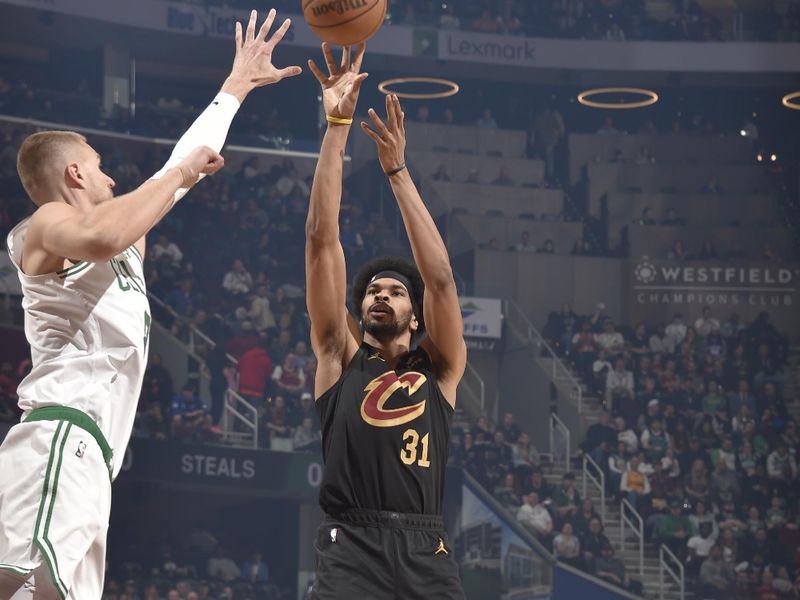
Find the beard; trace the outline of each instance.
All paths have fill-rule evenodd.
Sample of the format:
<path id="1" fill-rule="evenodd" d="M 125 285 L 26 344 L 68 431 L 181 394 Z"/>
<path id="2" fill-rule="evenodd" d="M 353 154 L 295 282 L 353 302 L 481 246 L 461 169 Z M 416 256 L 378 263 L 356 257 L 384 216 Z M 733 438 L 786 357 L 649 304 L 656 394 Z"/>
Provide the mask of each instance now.
<path id="1" fill-rule="evenodd" d="M 379 340 L 386 341 L 394 339 L 405 333 L 411 322 L 413 314 L 410 312 L 399 319 L 393 314 L 391 318 L 386 319 L 379 321 L 374 319 L 368 314 L 364 317 L 363 324 L 364 331 Z"/>

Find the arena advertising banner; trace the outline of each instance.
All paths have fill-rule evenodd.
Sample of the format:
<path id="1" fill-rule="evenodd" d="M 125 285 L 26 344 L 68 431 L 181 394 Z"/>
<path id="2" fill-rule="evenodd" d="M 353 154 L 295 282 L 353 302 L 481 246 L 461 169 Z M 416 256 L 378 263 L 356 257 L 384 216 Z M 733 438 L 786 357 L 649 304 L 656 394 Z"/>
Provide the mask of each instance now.
<path id="1" fill-rule="evenodd" d="M 612 68 L 619 71 L 738 72 L 794 72 L 800 70 L 800 54 L 797 50 L 797 44 L 783 43 L 689 42 L 621 42 L 586 40 L 570 40 L 486 34 L 462 31 L 439 31 L 439 59 L 509 66 L 588 70 Z"/>
<path id="2" fill-rule="evenodd" d="M 798 316 L 800 270 L 795 266 L 759 263 L 693 262 L 655 261 L 644 257 L 638 261 L 627 261 L 623 277 L 623 289 L 629 290 L 627 299 L 628 309 L 634 320 L 669 320 L 675 312 L 692 315 L 699 313 L 703 306 L 710 306 L 721 319 L 736 312 L 746 322 L 766 310 L 775 322 L 789 326 Z"/>
<path id="3" fill-rule="evenodd" d="M 570 40 L 499 35 L 398 26 L 385 26 L 370 42 L 370 52 L 377 54 L 470 62 L 505 66 L 587 70 L 612 68 L 619 71 L 736 72 L 779 72 L 792 73 L 800 71 L 800 55 L 798 44 L 782 43 L 694 42 L 619 42 L 600 40 Z M 232 38 L 236 20 L 247 21 L 249 11 L 161 0 L 138 0 L 134 3 L 123 0 L 0 0 L 1 3 L 108 22 L 126 26 L 205 37 Z M 292 27 L 284 39 L 285 44 L 318 48 L 319 41 L 299 14 L 294 14 Z"/>
<path id="4" fill-rule="evenodd" d="M 272 494 L 286 496 L 315 497 L 318 493 L 323 471 L 322 457 L 316 453 L 286 452 L 241 449 L 214 445 L 189 444 L 177 441 L 160 441 L 145 439 L 133 439 L 127 450 L 119 480 L 157 482 L 175 485 L 194 485 L 224 488 L 234 490 L 249 490 L 267 495 Z"/>
<path id="5" fill-rule="evenodd" d="M 468 338 L 479 338 L 500 339 L 502 335 L 502 324 L 503 320 L 502 301 L 498 299 L 471 297 L 460 296 L 459 299 L 464 327 L 464 336 Z"/>

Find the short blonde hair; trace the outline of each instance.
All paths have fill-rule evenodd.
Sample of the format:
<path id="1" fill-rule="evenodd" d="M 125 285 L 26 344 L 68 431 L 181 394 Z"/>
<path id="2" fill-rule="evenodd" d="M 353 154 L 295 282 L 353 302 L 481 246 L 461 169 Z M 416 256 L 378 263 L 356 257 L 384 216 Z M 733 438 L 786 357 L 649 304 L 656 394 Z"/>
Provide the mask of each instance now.
<path id="1" fill-rule="evenodd" d="M 25 139 L 20 148 L 17 159 L 17 170 L 22 184 L 31 199 L 38 205 L 43 204 L 46 200 L 36 197 L 37 184 L 43 180 L 47 175 L 46 169 L 66 151 L 67 147 L 79 143 L 86 143 L 86 138 L 78 133 L 67 131 L 45 131 L 32 134 Z"/>

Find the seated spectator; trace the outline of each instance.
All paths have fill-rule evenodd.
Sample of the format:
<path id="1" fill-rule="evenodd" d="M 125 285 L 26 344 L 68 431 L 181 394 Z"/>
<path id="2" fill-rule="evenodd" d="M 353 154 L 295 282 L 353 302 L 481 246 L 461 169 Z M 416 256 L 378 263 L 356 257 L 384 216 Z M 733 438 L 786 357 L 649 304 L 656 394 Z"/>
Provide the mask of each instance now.
<path id="1" fill-rule="evenodd" d="M 577 238 L 574 243 L 572 249 L 570 253 L 573 256 L 592 256 L 593 252 L 592 248 L 588 242 L 582 238 Z"/>
<path id="2" fill-rule="evenodd" d="M 594 517 L 589 520 L 587 527 L 579 534 L 580 545 L 582 549 L 584 562 L 589 572 L 593 571 L 596 560 L 602 556 L 602 549 L 611 543 L 603 532 L 603 527 L 599 517 Z"/>
<path id="3" fill-rule="evenodd" d="M 466 180 L 465 178 L 465 183 L 477 185 L 481 184 L 480 179 L 480 173 L 478 169 L 472 168 L 468 172 Z"/>
<path id="4" fill-rule="evenodd" d="M 281 394 L 285 395 L 292 401 L 297 400 L 305 389 L 305 374 L 302 369 L 298 368 L 295 354 L 291 352 L 284 357 L 283 364 L 275 367 L 272 373 L 272 382 L 275 387 Z"/>
<path id="5" fill-rule="evenodd" d="M 267 407 L 264 418 L 264 427 L 266 435 L 265 443 L 268 443 L 268 447 L 275 449 L 286 450 L 292 449 L 286 443 L 292 436 L 292 429 L 288 421 L 288 411 L 285 398 L 281 395 L 276 395 L 271 400 Z M 277 438 L 278 442 L 273 443 Z"/>
<path id="6" fill-rule="evenodd" d="M 596 134 L 601 135 L 617 135 L 621 132 L 615 127 L 613 119 L 610 117 L 606 117 L 600 127 L 596 132 Z"/>
<path id="7" fill-rule="evenodd" d="M 671 261 L 680 261 L 687 260 L 691 258 L 687 253 L 684 246 L 683 242 L 680 240 L 675 240 L 671 246 L 667 254 L 666 258 Z"/>
<path id="8" fill-rule="evenodd" d="M 614 357 L 624 349 L 625 340 L 621 333 L 617 331 L 613 322 L 611 319 L 606 319 L 603 324 L 603 331 L 596 336 L 596 342 L 599 348 L 607 351 L 609 356 Z"/>
<path id="9" fill-rule="evenodd" d="M 364 255 L 364 242 L 360 232 L 357 231 L 352 224 L 351 219 L 344 218 L 341 225 L 340 236 L 342 247 L 348 260 L 358 261 Z"/>
<path id="10" fill-rule="evenodd" d="M 248 317 L 253 324 L 257 332 L 262 333 L 276 327 L 276 320 L 270 306 L 269 289 L 267 285 L 259 285 L 250 303 L 250 307 L 248 313 Z"/>
<path id="11" fill-rule="evenodd" d="M 680 558 L 685 554 L 686 545 L 688 540 L 692 534 L 692 527 L 688 518 L 682 514 L 682 504 L 678 501 L 672 501 L 669 506 L 669 512 L 658 519 L 654 528 L 653 536 L 657 543 L 663 543 L 674 553 Z"/>
<path id="12" fill-rule="evenodd" d="M 157 402 L 150 402 L 144 412 L 137 415 L 137 418 L 135 427 L 136 437 L 161 440 L 166 439 L 169 435 L 169 425 L 163 414 L 162 405 Z"/>
<path id="13" fill-rule="evenodd" d="M 512 446 L 512 460 L 514 471 L 518 478 L 522 481 L 528 480 L 533 469 L 540 466 L 541 460 L 538 450 L 531 444 L 529 434 L 522 432 L 519 436 L 517 443 Z"/>
<path id="14" fill-rule="evenodd" d="M 609 414 L 605 411 L 601 411 L 597 422 L 589 426 L 586 432 L 585 440 L 581 445 L 584 452 L 590 455 L 602 468 L 602 463 L 592 454 L 603 442 L 607 443 L 609 448 L 614 448 L 618 440 L 616 429 L 609 424 Z"/>
<path id="15" fill-rule="evenodd" d="M 552 519 L 548 511 L 540 501 L 539 496 L 534 492 L 523 496 L 523 503 L 517 512 L 516 518 L 522 525 L 531 530 L 541 539 L 548 539 L 553 529 L 553 524 Z"/>
<path id="16" fill-rule="evenodd" d="M 520 241 L 514 246 L 514 250 L 520 252 L 536 252 L 537 250 L 534 244 L 531 242 L 530 233 L 529 231 L 522 231 L 520 234 Z"/>
<path id="17" fill-rule="evenodd" d="M 516 481 L 513 473 L 507 473 L 504 477 L 501 484 L 495 487 L 493 495 L 504 507 L 514 510 L 521 505 L 520 498 L 516 490 Z"/>
<path id="18" fill-rule="evenodd" d="M 637 225 L 644 226 L 653 226 L 657 224 L 656 220 L 652 215 L 652 209 L 649 207 L 644 207 L 642 210 L 639 218 L 636 222 Z"/>
<path id="19" fill-rule="evenodd" d="M 182 280 L 178 286 L 172 289 L 167 295 L 164 300 L 166 304 L 172 308 L 178 315 L 185 316 L 189 316 L 194 312 L 197 301 L 196 295 L 193 291 L 193 281 L 189 276 Z"/>
<path id="20" fill-rule="evenodd" d="M 796 482 L 798 473 L 795 457 L 789 452 L 785 441 L 781 439 L 777 442 L 776 449 L 767 456 L 767 474 L 771 485 L 781 492 L 787 490 L 791 482 Z"/>
<path id="21" fill-rule="evenodd" d="M 251 275 L 244 265 L 241 259 L 237 258 L 232 262 L 232 267 L 225 275 L 222 286 L 229 294 L 235 297 L 249 294 L 253 286 L 253 279 Z"/>
<path id="22" fill-rule="evenodd" d="M 638 456 L 633 456 L 630 461 L 627 470 L 623 473 L 620 484 L 620 491 L 632 506 L 638 510 L 640 503 L 650 492 L 649 477 L 645 474 L 640 472 L 639 468 L 641 463 Z"/>
<path id="23" fill-rule="evenodd" d="M 573 530 L 579 537 L 588 532 L 590 523 L 594 519 L 600 520 L 600 515 L 595 511 L 593 503 L 591 499 L 587 498 L 582 501 L 580 509 L 571 519 Z"/>
<path id="24" fill-rule="evenodd" d="M 617 438 L 618 442 L 624 442 L 626 453 L 630 455 L 638 453 L 639 447 L 639 440 L 633 429 L 629 428 L 624 418 L 622 417 L 616 417 L 614 421 L 617 433 Z"/>
<path id="25" fill-rule="evenodd" d="M 591 367 L 597 356 L 597 346 L 595 341 L 595 337 L 591 330 L 591 323 L 585 320 L 581 322 L 581 330 L 573 335 L 571 342 L 571 354 L 575 362 L 575 366 L 578 373 L 581 377 L 586 377 L 590 375 Z"/>
<path id="26" fill-rule="evenodd" d="M 684 481 L 685 490 L 689 497 L 695 501 L 699 500 L 707 504 L 710 497 L 710 487 L 711 483 L 710 478 L 706 464 L 702 459 L 696 459 L 692 465 L 690 470 L 686 475 Z"/>
<path id="27" fill-rule="evenodd" d="M 671 444 L 668 436 L 663 429 L 663 425 L 661 419 L 652 419 L 649 425 L 643 432 L 641 436 L 641 446 L 645 453 L 648 462 L 652 463 L 659 462 L 666 456 Z"/>
<path id="28" fill-rule="evenodd" d="M 477 18 L 472 21 L 470 28 L 472 31 L 484 33 L 499 33 L 501 25 L 499 19 L 494 15 L 490 9 L 485 8 Z"/>
<path id="29" fill-rule="evenodd" d="M 510 172 L 507 166 L 501 166 L 499 170 L 498 175 L 492 182 L 493 185 L 504 186 L 513 186 L 517 184 L 511 176 Z"/>
<path id="30" fill-rule="evenodd" d="M 242 566 L 241 572 L 244 580 L 250 583 L 265 582 L 269 581 L 269 569 L 267 565 L 263 560 L 263 556 L 261 552 L 255 551 L 252 555 L 250 560 L 246 561 Z"/>
<path id="31" fill-rule="evenodd" d="M 172 436 L 179 439 L 198 438 L 208 437 L 212 426 L 211 416 L 205 404 L 197 397 L 193 383 L 188 383 L 183 386 L 181 393 L 175 396 L 172 401 L 170 415 L 172 426 Z"/>
<path id="32" fill-rule="evenodd" d="M 606 408 L 613 413 L 616 407 L 623 402 L 630 401 L 634 398 L 634 382 L 632 372 L 626 369 L 624 360 L 620 358 L 616 360 L 614 370 L 609 372 L 606 380 L 605 397 Z M 616 408 L 616 413 L 621 412 Z"/>
<path id="33" fill-rule="evenodd" d="M 688 329 L 686 325 L 683 321 L 683 317 L 680 313 L 676 313 L 673 318 L 670 324 L 666 326 L 665 331 L 666 337 L 670 340 L 672 348 L 677 348 L 683 341 L 686 337 Z"/>
<path id="34" fill-rule="evenodd" d="M 561 528 L 561 532 L 553 539 L 553 548 L 555 556 L 560 560 L 577 568 L 583 568 L 583 562 L 581 554 L 580 540 L 574 535 L 572 526 L 569 522 L 565 522 Z"/>
<path id="35" fill-rule="evenodd" d="M 578 511 L 578 508 L 581 504 L 581 497 L 574 485 L 574 474 L 570 473 L 566 473 L 563 477 L 561 486 L 555 492 L 553 498 L 559 520 L 562 522 L 572 519 Z"/>
<path id="36" fill-rule="evenodd" d="M 439 18 L 439 28 L 446 30 L 459 30 L 461 27 L 461 23 L 459 18 L 455 11 L 455 4 L 450 3 L 445 6 L 444 11 Z"/>
<path id="37" fill-rule="evenodd" d="M 492 442 L 485 447 L 487 473 L 490 483 L 490 490 L 495 485 L 511 471 L 512 465 L 512 455 L 510 445 L 506 443 L 502 431 L 497 430 L 493 435 Z"/>
<path id="38" fill-rule="evenodd" d="M 631 581 L 626 573 L 624 563 L 619 559 L 614 556 L 614 549 L 610 544 L 606 544 L 602 549 L 600 557 L 595 559 L 594 568 L 594 575 L 603 580 L 614 585 L 628 589 L 629 587 L 633 591 L 641 587 L 634 588 Z"/>
<path id="39" fill-rule="evenodd" d="M 702 316 L 695 321 L 694 327 L 698 335 L 702 337 L 706 337 L 711 333 L 720 331 L 720 321 L 713 316 L 711 307 L 705 306 L 702 311 Z"/>
<path id="40" fill-rule="evenodd" d="M 616 450 L 609 455 L 607 463 L 608 489 L 615 494 L 619 493 L 622 474 L 627 470 L 628 455 L 626 448 L 625 442 L 619 440 L 615 446 Z"/>
<path id="41" fill-rule="evenodd" d="M 296 428 L 293 437 L 293 446 L 296 451 L 313 451 L 318 449 L 321 441 L 321 435 L 319 429 L 314 426 L 314 421 L 312 417 L 307 416 L 302 419 L 301 425 Z"/>
<path id="42" fill-rule="evenodd" d="M 164 256 L 174 268 L 179 266 L 183 258 L 183 253 L 175 242 L 170 241 L 166 234 L 160 233 L 155 244 L 149 250 L 149 258 L 158 261 Z"/>
<path id="43" fill-rule="evenodd" d="M 725 462 L 729 472 L 735 472 L 736 468 L 736 457 L 733 446 L 733 441 L 730 435 L 726 435 L 723 439 L 721 447 L 713 449 L 710 454 L 711 462 L 714 465 L 718 465 L 721 460 Z"/>
<path id="44" fill-rule="evenodd" d="M 667 209 L 666 217 L 661 221 L 661 225 L 668 226 L 685 226 L 686 222 L 684 218 L 678 216 L 677 211 L 673 208 Z"/>
<path id="45" fill-rule="evenodd" d="M 513 444 L 517 442 L 520 435 L 520 429 L 515 423 L 515 418 L 513 412 L 504 413 L 502 422 L 497 430 L 502 432 L 506 443 Z"/>
<path id="46" fill-rule="evenodd" d="M 701 565 L 699 578 L 702 590 L 703 597 L 718 600 L 727 600 L 733 589 L 734 579 L 733 569 L 722 558 L 722 548 L 716 543 L 710 550 L 708 558 Z"/>
<path id="47" fill-rule="evenodd" d="M 476 124 L 479 129 L 497 129 L 498 125 L 492 114 L 492 111 L 488 108 L 484 108 L 479 119 L 478 119 Z"/>
<path id="48" fill-rule="evenodd" d="M 592 390 L 595 394 L 603 396 L 605 393 L 605 387 L 608 375 L 611 371 L 613 367 L 608 359 L 608 354 L 605 349 L 599 348 L 595 360 L 592 364 Z"/>
<path id="49" fill-rule="evenodd" d="M 219 546 L 215 552 L 213 557 L 208 560 L 207 569 L 208 576 L 212 579 L 219 580 L 225 582 L 231 582 L 239 579 L 241 572 L 234 560 L 228 556 L 223 547 Z"/>
<path id="50" fill-rule="evenodd" d="M 711 524 L 707 522 L 700 523 L 699 533 L 689 538 L 686 544 L 687 552 L 686 566 L 687 572 L 691 577 L 696 577 L 699 573 L 702 562 L 709 556 L 711 548 L 715 545 L 716 541 Z"/>
<path id="51" fill-rule="evenodd" d="M 529 480 L 523 491 L 528 494 L 532 493 L 536 493 L 539 499 L 544 502 L 553 498 L 553 489 L 543 476 L 541 469 L 535 468 L 532 472 Z"/>

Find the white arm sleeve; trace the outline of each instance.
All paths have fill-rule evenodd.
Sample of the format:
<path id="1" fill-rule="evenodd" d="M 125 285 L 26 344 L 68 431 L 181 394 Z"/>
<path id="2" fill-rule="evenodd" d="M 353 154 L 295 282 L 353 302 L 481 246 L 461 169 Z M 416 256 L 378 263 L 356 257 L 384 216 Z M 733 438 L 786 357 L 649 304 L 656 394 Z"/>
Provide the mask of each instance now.
<path id="1" fill-rule="evenodd" d="M 228 93 L 219 93 L 209 105 L 179 140 L 167 162 L 151 179 L 159 179 L 169 170 L 181 162 L 191 151 L 200 146 L 207 146 L 220 153 L 225 141 L 232 121 L 240 106 L 238 99 Z M 187 192 L 189 188 L 180 188 L 174 195 L 173 202 L 178 202 Z M 206 176 L 201 174 L 198 179 L 199 180 Z"/>

